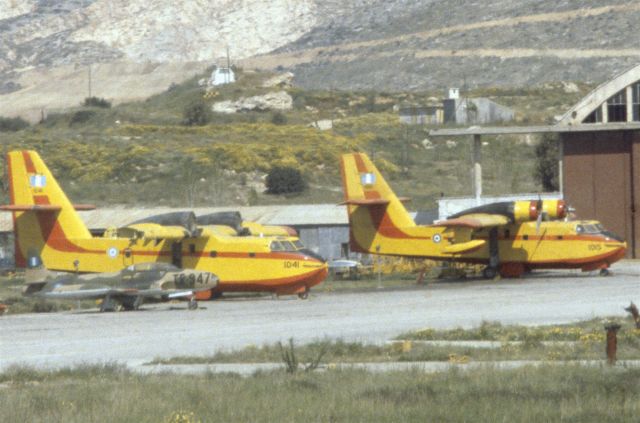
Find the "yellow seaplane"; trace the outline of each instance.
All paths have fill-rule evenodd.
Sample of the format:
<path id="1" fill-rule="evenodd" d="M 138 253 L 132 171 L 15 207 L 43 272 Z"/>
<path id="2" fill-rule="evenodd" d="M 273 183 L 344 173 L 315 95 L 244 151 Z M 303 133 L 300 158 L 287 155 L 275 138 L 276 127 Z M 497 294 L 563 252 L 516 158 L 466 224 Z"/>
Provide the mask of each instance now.
<path id="1" fill-rule="evenodd" d="M 203 299 L 228 291 L 266 291 L 280 295 L 295 294 L 305 299 L 311 287 L 323 281 L 328 273 L 327 263 L 320 257 L 307 249 L 284 227 L 264 226 L 250 222 L 236 222 L 237 228 L 231 228 L 221 215 L 200 216 L 196 218 L 193 212 L 169 213 L 135 222 L 125 227 L 108 229 L 100 236 L 92 236 L 76 211 L 89 209 L 93 206 L 72 205 L 39 155 L 33 151 L 11 151 L 7 156 L 11 205 L 0 206 L 0 210 L 12 212 L 14 224 L 16 265 L 22 267 L 43 265 L 50 270 L 83 273 L 115 272 L 136 264 L 153 262 L 170 263 L 180 268 L 211 272 L 219 278 L 218 286 L 204 295 L 200 292 L 196 298 Z"/>
<path id="2" fill-rule="evenodd" d="M 540 200 L 493 203 L 463 211 L 431 225 L 417 225 L 366 154 L 354 153 L 341 156 L 341 166 L 345 202 L 347 206 L 350 228 L 350 246 L 353 251 L 383 255 L 402 256 L 487 265 L 482 274 L 487 278 L 494 278 L 498 273 L 504 277 L 517 277 L 533 269 L 576 268 L 585 271 L 599 270 L 606 275 L 610 265 L 624 257 L 627 244 L 616 235 L 606 231 L 598 221 L 565 221 L 567 208 L 563 200 Z"/>

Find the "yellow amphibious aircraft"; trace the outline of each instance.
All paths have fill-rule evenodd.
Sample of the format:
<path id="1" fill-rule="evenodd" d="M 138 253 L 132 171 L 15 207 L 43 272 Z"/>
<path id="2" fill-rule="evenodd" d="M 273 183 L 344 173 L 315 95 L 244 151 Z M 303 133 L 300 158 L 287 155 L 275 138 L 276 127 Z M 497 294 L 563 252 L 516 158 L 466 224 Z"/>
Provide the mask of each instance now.
<path id="1" fill-rule="evenodd" d="M 353 251 L 388 255 L 418 257 L 439 260 L 486 264 L 483 275 L 492 279 L 498 272 L 504 277 L 516 277 L 531 269 L 542 268 L 577 268 L 587 271 L 600 269 L 604 275 L 610 265 L 624 256 L 627 244 L 612 233 L 605 231 L 597 221 L 562 221 L 568 212 L 563 200 L 525 201 L 495 203 L 470 209 L 428 226 L 416 225 L 399 198 L 394 194 L 372 162 L 364 153 L 343 154 L 341 164 L 345 203 L 348 207 L 350 230 L 350 246 Z"/>
<path id="2" fill-rule="evenodd" d="M 81 272 L 114 272 L 135 264 L 149 262 L 171 263 L 178 267 L 211 272 L 219 278 L 219 284 L 210 294 L 231 291 L 267 291 L 279 294 L 297 294 L 304 299 L 311 287 L 321 282 L 327 276 L 327 264 L 322 258 L 303 248 L 297 239 L 288 236 L 287 229 L 244 224 L 242 234 L 223 225 L 210 224 L 220 221 L 203 215 L 196 219 L 192 212 L 166 214 L 136 222 L 126 227 L 109 229 L 101 236 L 92 236 L 75 210 L 87 207 L 72 205 L 38 154 L 33 151 L 11 151 L 7 158 L 11 205 L 0 207 L 1 210 L 13 212 L 16 246 L 16 263 L 19 267 L 43 265 L 49 270 Z M 268 236 L 251 235 L 263 229 Z M 198 294 L 198 299 L 206 298 Z"/>

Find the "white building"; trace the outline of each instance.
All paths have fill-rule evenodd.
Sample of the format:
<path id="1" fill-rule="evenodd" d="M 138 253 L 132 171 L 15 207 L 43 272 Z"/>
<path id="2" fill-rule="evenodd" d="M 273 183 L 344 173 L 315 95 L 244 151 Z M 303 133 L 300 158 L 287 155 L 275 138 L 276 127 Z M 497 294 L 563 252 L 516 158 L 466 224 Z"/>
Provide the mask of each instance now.
<path id="1" fill-rule="evenodd" d="M 235 82 L 235 74 L 231 68 L 221 67 L 217 67 L 212 73 L 209 81 L 209 85 L 213 85 L 214 86 L 226 84 Z"/>

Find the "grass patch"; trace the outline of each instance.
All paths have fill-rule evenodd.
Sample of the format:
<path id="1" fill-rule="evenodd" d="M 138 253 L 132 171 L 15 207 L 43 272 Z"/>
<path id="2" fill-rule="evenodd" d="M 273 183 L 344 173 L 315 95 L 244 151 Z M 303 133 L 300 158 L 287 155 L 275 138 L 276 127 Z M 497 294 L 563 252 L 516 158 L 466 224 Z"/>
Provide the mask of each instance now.
<path id="1" fill-rule="evenodd" d="M 123 371 L 99 370 L 88 374 L 86 369 L 75 372 L 35 372 L 30 376 L 38 379 L 39 383 L 16 383 L 2 375 L 5 385 L 0 391 L 0 421 L 63 421 L 67 422 L 112 421 L 162 422 L 175 421 L 177 415 L 188 416 L 190 422 L 221 421 L 247 421 L 258 422 L 291 421 L 460 422 L 464 421 L 485 422 L 547 422 L 551 421 L 602 422 L 634 421 L 640 411 L 640 371 L 634 369 L 581 367 L 577 366 L 543 366 L 504 371 L 487 368 L 468 371 L 453 371 L 431 374 L 410 371 L 376 374 L 354 370 L 336 370 L 319 373 L 299 373 L 291 375 L 282 371 L 257 373 L 245 379 L 232 374 L 176 375 L 169 374 L 142 376 Z"/>
<path id="2" fill-rule="evenodd" d="M 324 363 L 397 362 L 445 361 L 463 363 L 469 362 L 525 360 L 548 361 L 605 360 L 605 333 L 603 327 L 604 319 L 594 319 L 570 325 L 561 325 L 534 327 L 516 326 L 503 326 L 497 323 L 485 322 L 478 327 L 466 330 L 461 328 L 445 331 L 429 329 L 401 335 L 397 338 L 402 341 L 381 345 L 365 344 L 354 342 L 324 340 L 302 345 L 291 345 L 289 349 L 303 365 L 311 362 L 321 354 Z M 157 359 L 147 364 L 204 364 L 227 363 L 270 363 L 283 361 L 281 344 L 258 346 L 250 345 L 243 349 L 231 351 L 220 351 L 208 356 L 181 356 L 168 359 Z M 618 333 L 618 360 L 640 360 L 640 331 L 636 330 L 632 319 L 626 319 Z M 497 345 L 472 345 L 423 342 L 419 341 L 497 341 Z"/>
<path id="3" fill-rule="evenodd" d="M 4 276 L 0 276 L 0 302 L 8 306 L 7 314 L 40 313 L 66 311 L 78 309 L 87 309 L 96 307 L 96 303 L 90 300 L 74 301 L 70 301 L 43 299 L 22 296 L 22 291 L 24 287 L 24 276 L 20 273 L 15 273 Z"/>
<path id="4" fill-rule="evenodd" d="M 470 340 L 493 341 L 520 341 L 525 342 L 534 340 L 545 341 L 604 341 L 604 324 L 614 320 L 619 322 L 620 318 L 598 318 L 590 320 L 574 323 L 558 325 L 529 326 L 519 325 L 502 325 L 501 323 L 484 321 L 480 326 L 468 329 L 459 327 L 451 330 L 438 330 L 431 328 L 426 328 L 421 330 L 400 335 L 397 339 L 424 340 Z M 640 330 L 635 329 L 633 319 L 629 317 L 621 321 L 623 326 L 617 338 L 640 339 Z"/>

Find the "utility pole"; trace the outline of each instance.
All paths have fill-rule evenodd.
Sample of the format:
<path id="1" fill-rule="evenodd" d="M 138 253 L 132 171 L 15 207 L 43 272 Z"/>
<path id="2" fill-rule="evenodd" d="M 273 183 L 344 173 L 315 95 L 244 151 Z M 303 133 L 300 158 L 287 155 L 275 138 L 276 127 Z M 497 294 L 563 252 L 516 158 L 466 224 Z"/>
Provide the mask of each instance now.
<path id="1" fill-rule="evenodd" d="M 89 64 L 88 67 L 88 98 L 91 98 L 92 96 L 92 81 L 91 68 L 91 64 Z"/>

